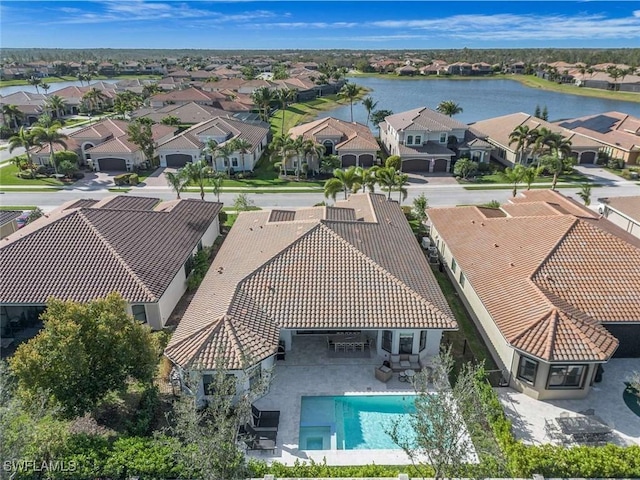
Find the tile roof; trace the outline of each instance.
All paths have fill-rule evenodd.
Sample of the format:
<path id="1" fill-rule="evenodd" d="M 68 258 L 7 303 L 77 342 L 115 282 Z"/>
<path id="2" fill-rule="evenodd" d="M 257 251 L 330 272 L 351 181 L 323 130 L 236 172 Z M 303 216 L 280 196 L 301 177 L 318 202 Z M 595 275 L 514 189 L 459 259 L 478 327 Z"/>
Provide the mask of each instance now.
<path id="1" fill-rule="evenodd" d="M 398 204 L 379 194 L 354 194 L 346 201 L 337 203 L 335 207 L 314 207 L 288 213 L 284 211 L 241 213 L 164 352 L 171 360 L 182 366 L 198 365 L 204 368 L 216 368 L 214 352 L 223 353 L 226 368 L 243 368 L 248 357 L 252 364 L 276 352 L 279 328 L 363 328 L 419 328 L 456 329 L 457 325 L 426 260 Z"/>
<path id="2" fill-rule="evenodd" d="M 611 197 L 598 199 L 599 201 L 606 204 L 611 208 L 640 223 L 640 196 L 628 196 L 626 197 Z"/>
<path id="3" fill-rule="evenodd" d="M 25 227 L 11 235 L 0 246 L 0 277 L 4 279 L 0 285 L 0 302 L 7 304 L 44 304 L 50 296 L 79 301 L 86 301 L 101 297 L 113 291 L 119 291 L 128 302 L 157 302 L 221 209 L 221 204 L 194 200 L 180 200 L 171 210 L 163 211 L 152 209 L 158 199 L 127 197 L 116 197 L 110 200 L 99 202 L 88 208 L 72 209 L 70 204 L 44 221 L 37 220 L 29 229 Z M 37 250 L 38 255 L 25 264 L 24 257 Z"/>
<path id="4" fill-rule="evenodd" d="M 339 138 L 339 143 L 335 145 L 337 150 L 358 150 L 367 151 L 378 150 L 379 146 L 370 129 L 366 126 L 356 122 L 347 122 L 331 117 L 328 117 L 293 127 L 288 132 L 294 139 L 301 136 L 306 140 L 311 140 L 317 143 L 322 143 L 322 139 L 328 137 Z"/>
<path id="5" fill-rule="evenodd" d="M 428 141 L 427 143 L 419 146 L 408 146 L 404 144 L 399 144 L 399 151 L 401 155 L 429 155 L 448 156 L 452 156 L 456 153 L 445 146 L 432 141 Z"/>
<path id="6" fill-rule="evenodd" d="M 456 120 L 451 117 L 425 107 L 423 107 L 391 115 L 385 118 L 385 122 L 391 126 L 395 131 L 414 130 L 440 132 L 447 132 L 456 129 L 468 129 L 467 125 Z"/>
<path id="7" fill-rule="evenodd" d="M 23 212 L 21 211 L 5 210 L 4 211 L 0 211 L 0 225 L 4 225 L 9 223 L 23 214 Z"/>
<path id="8" fill-rule="evenodd" d="M 557 122 L 558 125 L 589 138 L 628 151 L 640 149 L 640 118 L 629 115 L 621 112 L 612 111 L 604 113 L 576 118 L 559 122 Z"/>
<path id="9" fill-rule="evenodd" d="M 595 361 L 609 359 L 617 346 L 617 340 L 600 325 L 609 322 L 640 322 L 640 242 L 605 219 L 600 219 L 591 211 L 551 190 L 526 192 L 526 196 L 502 207 L 507 217 L 487 217 L 478 207 L 434 208 L 427 211 L 430 220 L 449 248 L 458 264 L 508 343 L 526 353 L 550 361 Z"/>

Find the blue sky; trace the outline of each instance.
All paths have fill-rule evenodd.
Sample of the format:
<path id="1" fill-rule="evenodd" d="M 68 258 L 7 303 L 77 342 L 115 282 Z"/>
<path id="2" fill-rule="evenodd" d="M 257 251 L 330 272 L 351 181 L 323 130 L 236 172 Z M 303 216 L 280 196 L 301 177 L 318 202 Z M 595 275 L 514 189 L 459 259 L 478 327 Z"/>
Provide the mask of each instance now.
<path id="1" fill-rule="evenodd" d="M 640 48 L 640 3 L 636 1 L 473 1 L 467 2 L 443 1 L 325 1 L 321 2 L 301 1 L 227 1 L 221 2 L 199 1 L 128 0 L 60 1 L 2 0 L 0 4 L 1 42 L 4 47 L 112 48 L 287 49 L 401 49 L 585 47 Z"/>

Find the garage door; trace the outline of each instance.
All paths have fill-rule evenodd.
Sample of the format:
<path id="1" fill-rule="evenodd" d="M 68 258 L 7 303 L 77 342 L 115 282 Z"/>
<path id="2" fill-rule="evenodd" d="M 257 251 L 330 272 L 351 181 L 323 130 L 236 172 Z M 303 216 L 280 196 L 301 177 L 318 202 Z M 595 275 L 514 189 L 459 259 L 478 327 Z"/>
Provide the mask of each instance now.
<path id="1" fill-rule="evenodd" d="M 596 153 L 594 152 L 585 152 L 581 155 L 579 164 L 594 164 L 595 162 L 596 157 Z"/>
<path id="2" fill-rule="evenodd" d="M 434 167 L 433 172 L 436 173 L 434 172 L 446 173 L 447 171 L 448 160 L 446 159 L 436 159 L 434 163 Z"/>
<path id="3" fill-rule="evenodd" d="M 402 172 L 428 172 L 430 163 L 429 160 L 421 159 L 409 159 L 411 160 L 406 160 L 402 162 Z"/>
<path id="4" fill-rule="evenodd" d="M 354 155 L 344 155 L 341 157 L 342 163 L 342 167 L 345 168 L 356 165 L 356 156 Z"/>
<path id="5" fill-rule="evenodd" d="M 118 158 L 102 158 L 98 160 L 99 170 L 102 171 L 126 171 L 126 160 Z"/>
<path id="6" fill-rule="evenodd" d="M 373 155 L 361 155 L 359 158 L 359 164 L 361 167 L 368 168 L 374 165 L 373 164 L 374 159 Z"/>
<path id="7" fill-rule="evenodd" d="M 169 167 L 182 168 L 188 163 L 193 161 L 192 156 L 185 154 L 171 154 L 166 156 L 166 166 Z"/>

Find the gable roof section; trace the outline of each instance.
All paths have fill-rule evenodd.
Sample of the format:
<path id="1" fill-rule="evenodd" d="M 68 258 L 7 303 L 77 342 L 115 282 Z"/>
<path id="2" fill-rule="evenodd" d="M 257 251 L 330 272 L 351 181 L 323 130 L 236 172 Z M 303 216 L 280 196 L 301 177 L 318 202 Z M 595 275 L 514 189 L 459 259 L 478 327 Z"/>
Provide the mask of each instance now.
<path id="1" fill-rule="evenodd" d="M 601 203 L 604 203 L 614 210 L 634 221 L 640 223 L 640 194 L 639 196 L 617 197 L 602 198 L 598 199 Z"/>
<path id="2" fill-rule="evenodd" d="M 23 229 L 10 236 L 10 241 L 0 246 L 0 268 L 2 279 L 11 279 L 0 284 L 0 302 L 10 304 L 44 304 L 49 296 L 78 301 L 86 301 L 101 297 L 113 291 L 119 291 L 128 302 L 154 302 L 159 299 L 221 209 L 221 204 L 191 200 L 182 200 L 169 211 L 152 210 L 151 202 L 156 203 L 157 199 L 126 199 L 118 209 L 119 196 L 101 206 L 75 209 L 67 208 L 59 217 L 54 215 L 51 222 L 40 222 L 28 230 Z M 27 265 L 24 261 L 26 255 L 33 259 Z M 35 258 L 28 252 L 39 251 Z M 129 210 L 127 204 L 135 206 Z"/>
<path id="3" fill-rule="evenodd" d="M 7 224 L 11 222 L 21 216 L 23 213 L 22 211 L 4 210 L 5 211 L 0 211 L 0 226 L 3 225 Z"/>
<path id="4" fill-rule="evenodd" d="M 626 151 L 636 151 L 640 149 L 640 118 L 635 117 L 621 112 L 612 111 L 604 113 L 576 118 L 559 122 L 556 123 L 562 127 L 577 133 Z"/>
<path id="5" fill-rule="evenodd" d="M 455 329 L 457 325 L 425 258 L 396 202 L 388 202 L 384 195 L 357 194 L 329 210 L 322 206 L 289 216 L 283 212 L 243 212 L 238 218 L 165 351 L 171 360 L 183 366 L 196 365 L 210 369 L 216 366 L 210 354 L 202 356 L 201 352 L 223 352 L 226 368 L 242 368 L 248 351 L 254 363 L 276 352 L 279 328 L 422 328 Z M 223 328 L 230 334 L 243 321 L 251 330 L 237 348 L 226 348 L 226 338 L 213 333 Z M 380 219 L 377 224 L 368 225 L 355 218 Z M 398 254 L 397 243 L 411 245 Z M 352 210 L 349 214 L 340 215 L 334 210 Z M 357 212 L 363 208 L 370 211 L 365 214 Z"/>
<path id="6" fill-rule="evenodd" d="M 347 122 L 331 117 L 328 117 L 293 127 L 289 130 L 289 134 L 294 138 L 301 136 L 306 140 L 310 140 L 321 144 L 323 140 L 328 137 L 339 138 L 339 142 L 336 146 L 337 149 L 370 151 L 379 149 L 379 146 L 370 129 L 364 125 L 354 122 Z"/>

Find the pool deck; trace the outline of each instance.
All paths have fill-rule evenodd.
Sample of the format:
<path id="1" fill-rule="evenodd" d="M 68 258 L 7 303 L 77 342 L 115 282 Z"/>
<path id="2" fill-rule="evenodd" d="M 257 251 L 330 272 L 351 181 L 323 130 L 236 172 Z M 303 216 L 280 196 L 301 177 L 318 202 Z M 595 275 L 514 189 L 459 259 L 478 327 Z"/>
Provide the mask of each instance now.
<path id="1" fill-rule="evenodd" d="M 365 465 L 373 463 L 383 465 L 399 465 L 412 463 L 401 450 L 298 450 L 301 396 L 332 396 L 350 394 L 356 395 L 387 394 L 416 394 L 411 384 L 400 382 L 397 373 L 385 384 L 374 377 L 374 369 L 382 363 L 382 359 L 373 354 L 368 358 L 328 358 L 325 338 L 295 338 L 293 350 L 286 353 L 286 361 L 278 361 L 274 370 L 269 393 L 255 402 L 256 406 L 263 410 L 281 410 L 276 452 L 250 452 L 250 456 L 270 462 L 275 461 L 291 466 L 296 460 L 309 462 L 311 460 L 321 463 L 325 460 L 330 465 Z"/>

